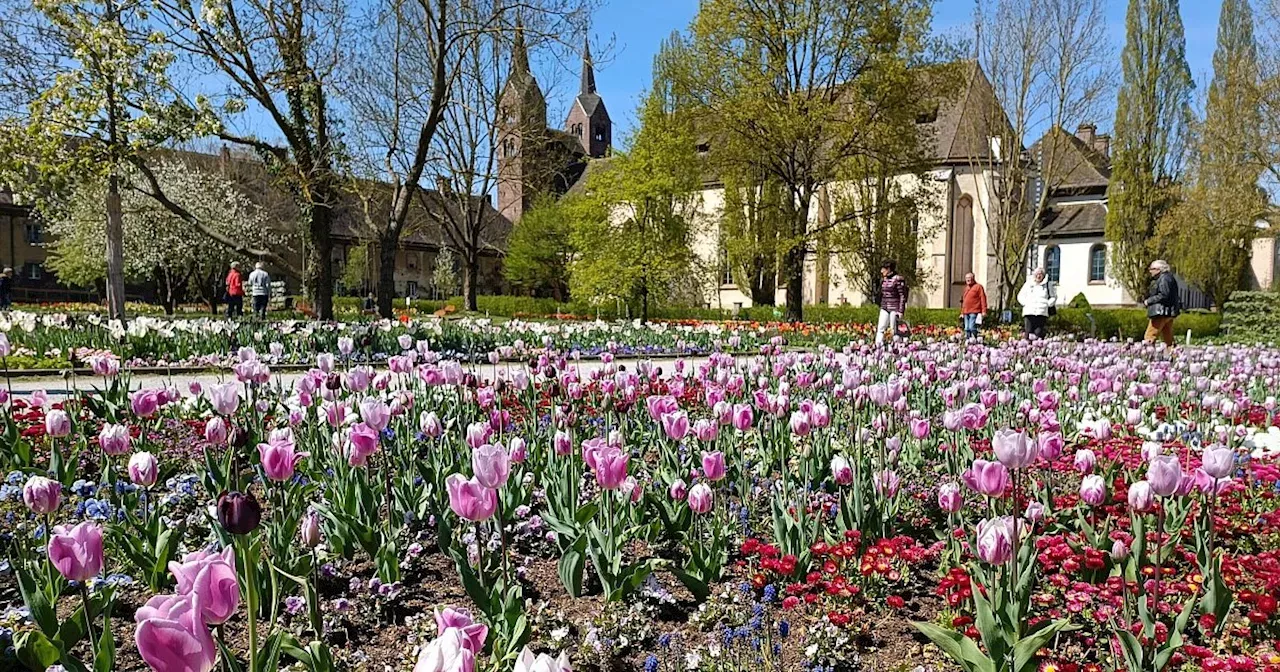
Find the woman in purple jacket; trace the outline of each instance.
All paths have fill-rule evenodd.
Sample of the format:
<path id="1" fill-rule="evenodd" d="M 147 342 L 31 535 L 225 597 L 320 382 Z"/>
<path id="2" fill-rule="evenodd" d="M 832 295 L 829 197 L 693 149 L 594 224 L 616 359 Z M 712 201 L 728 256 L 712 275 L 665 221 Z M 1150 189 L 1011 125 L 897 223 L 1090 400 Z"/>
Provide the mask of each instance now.
<path id="1" fill-rule="evenodd" d="M 876 336 L 876 346 L 882 345 L 886 328 L 892 333 L 896 333 L 898 323 L 901 319 L 906 307 L 908 291 L 906 280 L 896 273 L 896 263 L 891 260 L 886 260 L 881 267 L 881 278 L 878 303 L 880 307 Z"/>

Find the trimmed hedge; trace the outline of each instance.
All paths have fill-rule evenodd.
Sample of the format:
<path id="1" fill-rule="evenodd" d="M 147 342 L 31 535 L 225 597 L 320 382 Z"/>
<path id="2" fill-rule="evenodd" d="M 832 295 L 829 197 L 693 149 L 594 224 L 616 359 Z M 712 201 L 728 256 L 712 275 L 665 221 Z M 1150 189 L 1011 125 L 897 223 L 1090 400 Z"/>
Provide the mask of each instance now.
<path id="1" fill-rule="evenodd" d="M 1142 339 L 1148 322 L 1145 309 L 1118 309 L 1062 308 L 1050 323 L 1050 330 L 1099 338 Z M 580 302 L 560 303 L 552 299 L 516 296 L 480 296 L 477 300 L 479 312 L 499 317 L 543 317 L 562 315 L 610 320 L 636 316 L 635 311 L 628 315 L 624 304 L 620 315 L 616 305 L 591 306 Z M 650 319 L 669 320 L 737 320 L 767 322 L 782 320 L 783 307 L 757 306 L 740 309 L 735 316 L 732 311 L 682 306 L 655 306 L 650 309 Z M 857 306 L 807 305 L 804 310 L 805 322 L 812 324 L 850 323 L 874 325 L 879 315 L 875 305 Z M 1185 334 L 1188 329 L 1196 339 L 1219 335 L 1223 317 L 1219 314 L 1194 311 L 1180 315 L 1174 323 L 1174 333 Z M 916 326 L 955 327 L 960 325 L 959 309 L 913 308 L 907 309 L 906 322 Z M 459 297 L 446 301 L 414 300 L 413 307 L 422 313 L 430 313 L 449 305 L 460 307 L 463 300 Z M 335 310 L 340 313 L 359 312 L 364 300 L 357 297 L 335 298 Z M 999 312 L 993 311 L 984 322 L 988 326 L 999 325 Z M 1015 328 L 1021 323 L 1020 314 L 1014 310 L 1012 316 Z M 1280 316 L 1280 301 L 1276 301 L 1275 315 Z M 1280 329 L 1280 318 L 1276 318 L 1275 326 Z M 403 307 L 403 300 L 397 300 L 397 307 Z"/>
<path id="2" fill-rule="evenodd" d="M 1238 291 L 1232 293 L 1225 303 L 1223 310 L 1223 333 L 1237 340 L 1266 341 L 1280 340 L 1280 293 Z"/>

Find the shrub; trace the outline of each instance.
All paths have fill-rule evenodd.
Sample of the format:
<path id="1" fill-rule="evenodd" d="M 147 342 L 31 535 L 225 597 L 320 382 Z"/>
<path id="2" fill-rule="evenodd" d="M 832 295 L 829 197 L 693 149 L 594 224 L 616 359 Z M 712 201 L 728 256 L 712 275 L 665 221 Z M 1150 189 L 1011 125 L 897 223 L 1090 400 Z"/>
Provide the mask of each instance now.
<path id="1" fill-rule="evenodd" d="M 1280 294 L 1272 292 L 1254 292 L 1238 291 L 1232 293 L 1223 307 L 1223 333 L 1237 340 L 1268 341 L 1280 339 Z"/>
<path id="2" fill-rule="evenodd" d="M 1090 309 L 1091 305 L 1087 298 L 1083 293 L 1079 293 L 1073 297 L 1067 306 L 1068 308 L 1079 309 Z"/>

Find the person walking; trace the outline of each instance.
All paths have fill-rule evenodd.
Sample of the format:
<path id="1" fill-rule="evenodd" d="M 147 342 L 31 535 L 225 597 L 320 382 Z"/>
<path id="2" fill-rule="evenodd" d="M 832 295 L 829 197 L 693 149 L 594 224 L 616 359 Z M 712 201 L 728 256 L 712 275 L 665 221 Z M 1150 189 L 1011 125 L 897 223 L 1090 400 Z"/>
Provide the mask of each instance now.
<path id="1" fill-rule="evenodd" d="M 886 260 L 881 267 L 881 277 L 878 303 L 880 307 L 875 341 L 877 346 L 883 345 L 886 328 L 892 334 L 896 334 L 898 325 L 905 311 L 908 295 L 908 289 L 905 279 L 896 273 L 896 263 L 891 260 Z"/>
<path id="2" fill-rule="evenodd" d="M 229 271 L 225 279 L 225 286 L 227 302 L 227 319 L 233 319 L 242 316 L 244 294 L 243 281 L 239 269 L 239 263 L 232 261 Z"/>
<path id="3" fill-rule="evenodd" d="M 6 311 L 10 310 L 12 303 L 12 296 L 14 281 L 14 274 L 13 269 L 9 267 L 5 267 L 0 275 L 0 311 Z"/>
<path id="4" fill-rule="evenodd" d="M 1174 346 L 1173 324 L 1182 307 L 1179 285 L 1165 260 L 1156 260 L 1151 263 L 1148 270 L 1152 279 L 1149 286 L 1148 295 L 1144 302 L 1150 322 L 1143 340 L 1148 343 L 1154 342 L 1158 337 L 1168 348 Z"/>
<path id="5" fill-rule="evenodd" d="M 962 314 L 965 336 L 970 339 L 977 339 L 979 335 L 979 327 L 982 323 L 983 317 L 988 309 L 987 299 L 983 285 L 977 283 L 974 273 L 967 273 L 964 278 L 966 286 L 962 299 Z"/>
<path id="6" fill-rule="evenodd" d="M 255 262 L 254 270 L 249 274 L 248 281 L 252 298 L 252 306 L 253 314 L 260 319 L 265 319 L 270 295 L 270 277 L 264 266 L 263 261 Z"/>
<path id="7" fill-rule="evenodd" d="M 1047 279 L 1044 268 L 1040 267 L 1035 269 L 1019 291 L 1018 300 L 1023 307 L 1024 331 L 1027 335 L 1033 335 L 1039 338 L 1045 338 L 1047 321 L 1050 314 L 1055 311 L 1056 301 L 1056 291 L 1052 282 Z"/>

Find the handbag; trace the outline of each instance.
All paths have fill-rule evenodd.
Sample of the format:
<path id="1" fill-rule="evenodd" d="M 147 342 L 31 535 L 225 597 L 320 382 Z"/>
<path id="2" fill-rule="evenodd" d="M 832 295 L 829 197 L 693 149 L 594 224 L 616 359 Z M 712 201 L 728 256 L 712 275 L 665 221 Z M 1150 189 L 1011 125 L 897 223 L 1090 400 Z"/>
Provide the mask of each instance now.
<path id="1" fill-rule="evenodd" d="M 1057 314 L 1056 300 L 1056 293 L 1053 288 L 1052 282 L 1046 282 L 1046 291 L 1049 304 L 1048 309 L 1048 316 L 1052 317 Z"/>

